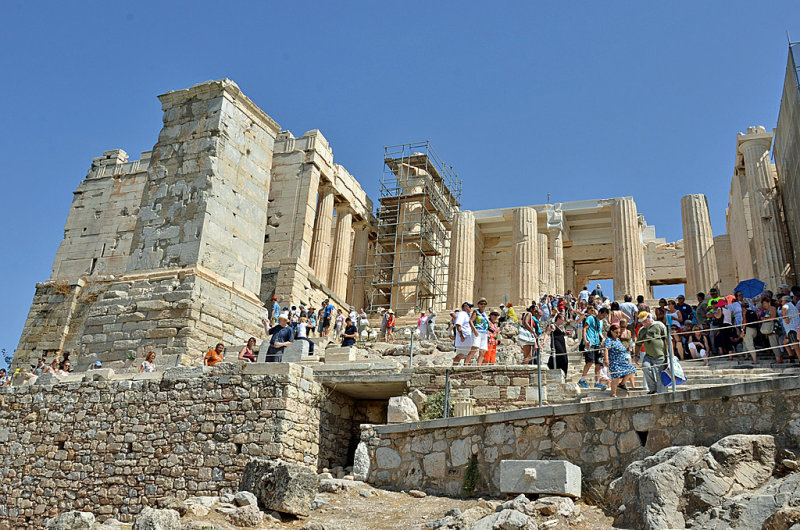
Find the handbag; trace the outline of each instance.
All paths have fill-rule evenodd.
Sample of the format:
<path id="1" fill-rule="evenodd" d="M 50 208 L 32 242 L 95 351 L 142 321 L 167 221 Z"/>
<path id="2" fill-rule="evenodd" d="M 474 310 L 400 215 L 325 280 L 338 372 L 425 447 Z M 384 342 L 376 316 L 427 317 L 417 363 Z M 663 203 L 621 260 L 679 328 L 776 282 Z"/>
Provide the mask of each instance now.
<path id="1" fill-rule="evenodd" d="M 775 321 L 773 320 L 769 320 L 771 321 L 762 322 L 760 326 L 760 333 L 763 335 L 769 335 L 774 333 L 774 325 Z"/>
<path id="2" fill-rule="evenodd" d="M 518 339 L 524 342 L 533 343 L 536 341 L 535 335 L 529 330 L 525 327 L 523 323 L 526 316 L 528 316 L 526 312 L 526 315 L 523 315 L 523 318 L 519 325 Z"/>

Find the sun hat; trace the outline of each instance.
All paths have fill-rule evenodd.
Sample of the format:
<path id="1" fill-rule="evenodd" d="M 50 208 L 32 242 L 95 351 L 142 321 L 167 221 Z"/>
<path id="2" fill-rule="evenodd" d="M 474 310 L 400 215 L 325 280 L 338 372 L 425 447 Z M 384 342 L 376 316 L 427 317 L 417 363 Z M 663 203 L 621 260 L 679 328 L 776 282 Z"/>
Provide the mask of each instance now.
<path id="1" fill-rule="evenodd" d="M 637 319 L 639 323 L 641 323 L 645 320 L 650 317 L 649 313 L 644 311 L 642 311 L 637 315 Z"/>

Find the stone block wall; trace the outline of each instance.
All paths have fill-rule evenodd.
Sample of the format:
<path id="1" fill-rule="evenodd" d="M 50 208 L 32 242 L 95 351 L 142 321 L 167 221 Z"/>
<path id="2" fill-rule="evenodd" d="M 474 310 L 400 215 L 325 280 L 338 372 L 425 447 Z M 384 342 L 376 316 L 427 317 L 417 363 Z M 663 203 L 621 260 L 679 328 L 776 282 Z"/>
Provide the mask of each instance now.
<path id="1" fill-rule="evenodd" d="M 479 475 L 473 494 L 499 494 L 499 462 L 506 459 L 566 459 L 582 468 L 584 494 L 601 501 L 610 482 L 621 474 L 627 465 L 669 446 L 698 444 L 708 446 L 730 434 L 772 434 L 780 447 L 800 447 L 800 376 L 668 394 L 529 409 L 479 416 L 444 419 L 418 423 L 362 427 L 362 439 L 368 446 L 371 464 L 368 481 L 375 486 L 408 489 L 429 489 L 449 495 L 462 495 L 465 475 L 473 458 Z"/>
<path id="2" fill-rule="evenodd" d="M 0 391 L 0 466 L 5 472 L 0 488 L 0 519 L 16 527 L 39 527 L 45 518 L 74 508 L 130 521 L 143 507 L 156 505 L 160 497 L 171 496 L 217 495 L 237 490 L 243 468 L 251 457 L 281 458 L 317 469 L 345 465 L 353 430 L 353 400 L 330 390 L 325 392 L 313 380 L 311 369 L 291 364 L 222 364 L 212 368 L 175 368 L 162 373 L 140 374 L 122 380 L 62 383 L 50 386 L 3 387 Z"/>
<path id="3" fill-rule="evenodd" d="M 464 398 L 473 398 L 475 402 L 473 410 L 475 414 L 480 414 L 531 407 L 538 405 L 538 387 L 537 370 L 535 366 L 516 366 L 512 369 L 498 366 L 460 367 L 450 368 L 451 399 Z M 577 389 L 575 383 L 566 383 L 562 371 L 543 369 L 542 374 L 544 402 L 563 402 L 577 397 Z M 419 389 L 429 395 L 445 390 L 445 367 L 417 367 L 411 377 L 409 390 Z"/>

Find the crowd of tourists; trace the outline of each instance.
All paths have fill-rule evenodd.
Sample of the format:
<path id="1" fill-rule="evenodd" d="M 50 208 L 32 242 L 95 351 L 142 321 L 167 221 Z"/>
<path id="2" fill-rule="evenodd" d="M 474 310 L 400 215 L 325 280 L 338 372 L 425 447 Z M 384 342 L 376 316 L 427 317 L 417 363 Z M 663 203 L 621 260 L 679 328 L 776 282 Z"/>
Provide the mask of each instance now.
<path id="1" fill-rule="evenodd" d="M 546 295 L 530 304 L 519 316 L 512 304 L 500 304 L 497 309 L 490 309 L 487 299 L 482 298 L 474 305 L 467 301 L 451 312 L 448 328 L 455 347 L 454 366 L 475 364 L 479 366 L 495 363 L 501 323 L 509 321 L 518 323 L 517 341 L 521 349 L 521 363 L 536 364 L 549 351 L 548 368 L 562 370 L 567 376 L 568 360 L 567 336 L 572 338 L 584 359 L 579 385 L 584 388 L 590 388 L 589 376 L 592 371 L 593 386 L 617 396 L 617 390 L 634 388 L 637 365 L 642 368 L 643 386 L 652 394 L 665 389 L 662 372 L 667 371 L 667 380 L 684 378 L 680 362 L 694 360 L 707 364 L 712 356 L 730 360 L 736 355 L 749 356 L 750 362 L 758 364 L 758 351 L 771 352 L 778 364 L 792 356 L 800 360 L 800 345 L 798 341 L 800 287 L 780 286 L 777 293 L 768 290 L 748 299 L 739 291 L 723 297 L 716 287 L 696 294 L 696 304 L 690 305 L 682 294 L 672 300 L 660 299 L 657 306 L 650 308 L 640 294 L 635 302 L 629 293 L 616 302 L 606 298 L 599 283 L 591 292 L 586 285 L 576 296 L 570 290 L 562 295 Z"/>

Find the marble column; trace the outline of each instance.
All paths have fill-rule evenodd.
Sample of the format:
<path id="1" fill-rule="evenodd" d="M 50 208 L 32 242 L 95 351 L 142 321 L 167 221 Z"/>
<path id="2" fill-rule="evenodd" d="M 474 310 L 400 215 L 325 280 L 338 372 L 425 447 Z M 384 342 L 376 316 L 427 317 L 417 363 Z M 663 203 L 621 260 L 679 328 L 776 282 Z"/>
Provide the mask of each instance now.
<path id="1" fill-rule="evenodd" d="M 681 201 L 682 221 L 685 253 L 686 283 L 686 292 L 687 298 L 692 298 L 697 292 L 706 292 L 713 287 L 719 288 L 720 279 L 706 195 L 700 194 L 693 194 L 682 197 Z"/>
<path id="2" fill-rule="evenodd" d="M 350 207 L 345 204 L 337 208 L 337 213 L 336 238 L 334 244 L 330 279 L 329 286 L 335 295 L 345 301 L 347 297 L 346 288 L 347 288 L 351 262 L 353 245 L 352 239 L 353 235 L 353 213 Z"/>
<path id="3" fill-rule="evenodd" d="M 367 222 L 362 219 L 354 223 L 355 236 L 350 282 L 352 286 L 352 300 L 349 301 L 357 310 L 366 306 L 366 282 L 372 280 L 371 273 L 367 279 L 363 273 L 360 275 L 355 275 L 355 268 L 366 265 L 368 260 L 369 236 L 369 226 Z"/>
<path id="4" fill-rule="evenodd" d="M 612 207 L 612 230 L 614 273 L 614 299 L 621 299 L 625 294 L 629 294 L 635 299 L 638 294 L 647 295 L 647 285 L 643 246 L 636 205 L 631 196 L 614 200 Z"/>
<path id="5" fill-rule="evenodd" d="M 513 257 L 511 273 L 510 301 L 519 307 L 527 307 L 531 301 L 537 298 L 539 290 L 538 271 L 538 228 L 537 211 L 531 207 L 522 207 L 514 210 L 513 219 Z"/>
<path id="6" fill-rule="evenodd" d="M 564 276 L 563 234 L 562 230 L 558 229 L 554 229 L 549 232 L 550 236 L 550 254 L 555 263 L 553 277 L 551 278 L 552 288 L 555 294 L 564 294 L 566 290 Z"/>
<path id="7" fill-rule="evenodd" d="M 329 186 L 319 186 L 319 197 L 315 219 L 311 259 L 311 266 L 317 278 L 322 282 L 329 285 L 328 278 L 328 273 L 330 269 L 331 258 L 332 234 L 332 227 L 334 203 L 334 192 L 333 188 Z"/>
<path id="8" fill-rule="evenodd" d="M 774 175 L 769 155 L 773 135 L 761 127 L 749 127 L 747 134 L 740 133 L 737 140 L 739 152 L 743 154 L 747 186 L 751 199 L 751 208 L 757 277 L 766 283 L 768 288 L 777 291 L 778 285 L 786 282 L 791 272 L 781 224 L 781 214 Z"/>
<path id="9" fill-rule="evenodd" d="M 538 233 L 537 238 L 538 264 L 539 286 L 539 294 L 534 301 L 538 302 L 542 294 L 549 294 L 549 264 L 548 243 L 548 239 L 547 235 L 543 233 Z M 533 300 L 526 302 L 529 304 Z"/>
<path id="10" fill-rule="evenodd" d="M 451 236 L 448 275 L 447 303 L 449 308 L 456 308 L 466 301 L 473 302 L 475 275 L 475 219 L 473 213 L 469 210 L 457 212 L 454 217 Z"/>

